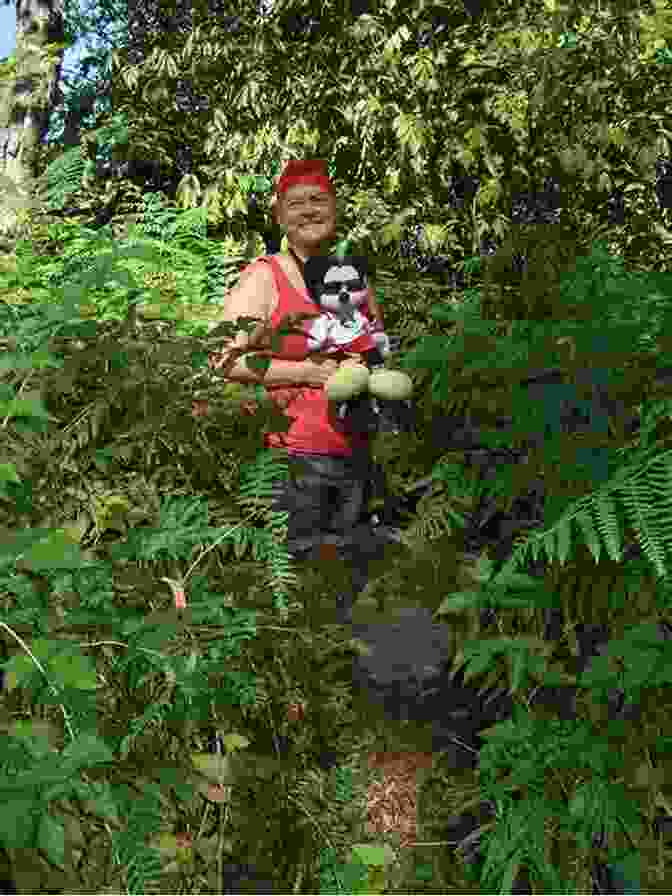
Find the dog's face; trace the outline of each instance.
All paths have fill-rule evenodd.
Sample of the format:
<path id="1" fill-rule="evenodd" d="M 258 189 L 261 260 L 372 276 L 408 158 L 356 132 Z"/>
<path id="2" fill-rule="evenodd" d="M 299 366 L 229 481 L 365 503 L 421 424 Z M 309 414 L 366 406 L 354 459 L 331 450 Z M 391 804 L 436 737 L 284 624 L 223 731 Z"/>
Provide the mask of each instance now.
<path id="1" fill-rule="evenodd" d="M 361 311 L 366 304 L 368 295 L 368 269 L 365 257 L 345 256 L 340 260 L 336 255 L 311 257 L 304 264 L 304 278 L 308 291 L 313 299 L 323 310 L 332 312 L 340 317 L 350 317 L 356 309 Z"/>

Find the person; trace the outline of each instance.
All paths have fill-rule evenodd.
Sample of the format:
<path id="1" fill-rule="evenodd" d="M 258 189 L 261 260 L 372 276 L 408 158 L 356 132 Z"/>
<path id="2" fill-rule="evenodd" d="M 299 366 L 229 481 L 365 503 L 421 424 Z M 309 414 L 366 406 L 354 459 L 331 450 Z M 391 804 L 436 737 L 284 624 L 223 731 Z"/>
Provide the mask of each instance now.
<path id="1" fill-rule="evenodd" d="M 366 586 L 369 559 L 381 549 L 381 540 L 396 540 L 383 533 L 364 539 L 358 525 L 366 508 L 371 479 L 374 474 L 368 434 L 335 427 L 330 418 L 324 385 L 341 363 L 357 363 L 360 357 L 349 354 L 309 356 L 307 338 L 302 332 L 285 336 L 277 353 L 261 350 L 256 354 L 272 357 L 265 373 L 247 367 L 243 355 L 231 363 L 230 349 L 263 345 L 269 327 L 274 330 L 288 314 L 300 312 L 313 315 L 320 313 L 303 280 L 303 264 L 311 255 L 327 253 L 336 233 L 337 217 L 335 190 L 322 160 L 289 161 L 277 183 L 274 215 L 287 237 L 288 253 L 262 256 L 241 271 L 239 283 L 228 294 L 221 319 L 233 321 L 242 316 L 258 318 L 259 324 L 250 334 L 240 331 L 210 361 L 215 369 L 225 368 L 226 379 L 245 384 L 263 384 L 272 400 L 291 421 L 287 433 L 265 433 L 264 446 L 286 452 L 290 474 L 288 482 L 278 483 L 273 509 L 288 511 L 287 549 L 295 558 L 324 556 L 322 545 L 329 543 L 347 560 L 352 576 L 351 586 L 337 597 L 336 615 L 339 622 L 350 622 L 356 595 Z M 370 287 L 367 314 L 381 333 L 384 322 L 373 291 Z"/>

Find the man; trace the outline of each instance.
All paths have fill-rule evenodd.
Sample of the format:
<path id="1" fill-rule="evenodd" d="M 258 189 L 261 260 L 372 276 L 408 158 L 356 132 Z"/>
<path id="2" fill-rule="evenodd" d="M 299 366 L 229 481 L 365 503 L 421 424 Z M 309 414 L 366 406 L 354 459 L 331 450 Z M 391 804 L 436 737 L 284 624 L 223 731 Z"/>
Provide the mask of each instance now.
<path id="1" fill-rule="evenodd" d="M 337 620 L 349 622 L 355 597 L 366 585 L 368 560 L 382 548 L 381 537 L 374 538 L 372 533 L 353 539 L 352 535 L 366 507 L 369 481 L 373 473 L 368 435 L 337 428 L 328 412 L 328 401 L 323 386 L 340 364 L 359 360 L 354 356 L 309 357 L 306 334 L 294 333 L 284 337 L 279 352 L 259 351 L 272 359 L 265 374 L 247 367 L 242 356 L 232 363 L 227 351 L 219 352 L 211 364 L 216 368 L 227 367 L 227 379 L 245 384 L 262 383 L 271 398 L 292 421 L 287 433 L 267 433 L 264 438 L 265 447 L 286 450 L 290 471 L 289 481 L 279 485 L 274 509 L 288 511 L 288 550 L 295 555 L 313 554 L 328 539 L 351 560 L 352 586 L 337 599 Z M 306 288 L 303 276 L 303 264 L 311 255 L 327 254 L 337 231 L 335 190 L 322 161 L 289 161 L 276 186 L 275 217 L 287 237 L 288 253 L 260 257 L 242 271 L 239 284 L 228 295 L 223 319 L 233 321 L 242 316 L 258 318 L 261 324 L 249 335 L 240 331 L 226 348 L 244 348 L 261 344 L 268 327 L 275 329 L 288 314 L 301 312 L 314 315 L 320 312 Z M 367 313 L 382 331 L 382 316 L 370 289 Z"/>

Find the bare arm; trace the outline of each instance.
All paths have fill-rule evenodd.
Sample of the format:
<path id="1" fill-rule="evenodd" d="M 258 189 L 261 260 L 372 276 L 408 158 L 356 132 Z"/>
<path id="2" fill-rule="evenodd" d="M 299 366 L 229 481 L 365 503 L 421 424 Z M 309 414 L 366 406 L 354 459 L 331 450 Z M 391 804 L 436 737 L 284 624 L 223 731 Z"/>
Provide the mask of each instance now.
<path id="1" fill-rule="evenodd" d="M 225 321 L 234 322 L 243 317 L 256 318 L 259 322 L 249 334 L 241 330 L 217 352 L 213 353 L 211 365 L 214 369 L 221 369 L 228 380 L 245 384 L 262 384 L 268 386 L 303 385 L 306 368 L 306 361 L 290 361 L 274 358 L 270 346 L 270 315 L 271 301 L 274 295 L 274 286 L 271 271 L 264 265 L 258 265 L 245 276 L 238 285 L 230 291 L 225 302 L 223 315 L 218 323 Z M 253 347 L 259 348 L 254 355 L 273 358 L 265 373 L 247 365 L 244 356 Z"/>

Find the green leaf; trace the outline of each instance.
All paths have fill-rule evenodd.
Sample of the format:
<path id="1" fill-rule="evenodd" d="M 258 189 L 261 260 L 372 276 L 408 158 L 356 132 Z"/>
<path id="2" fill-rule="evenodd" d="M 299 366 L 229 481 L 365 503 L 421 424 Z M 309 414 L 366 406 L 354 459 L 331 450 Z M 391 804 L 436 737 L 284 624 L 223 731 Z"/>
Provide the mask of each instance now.
<path id="1" fill-rule="evenodd" d="M 433 874 L 433 867 L 431 863 L 416 864 L 415 871 L 415 876 L 417 880 L 428 883 L 432 880 Z"/>
<path id="2" fill-rule="evenodd" d="M 31 546 L 22 556 L 22 562 L 30 571 L 37 572 L 42 570 L 63 569 L 80 569 L 84 564 L 84 559 L 80 548 L 70 540 L 62 530 L 54 530 L 45 538 Z"/>
<path id="3" fill-rule="evenodd" d="M 518 857 L 514 856 L 508 865 L 501 886 L 501 893 L 510 893 L 514 880 L 520 871 L 521 867 Z"/>
<path id="4" fill-rule="evenodd" d="M 558 557 L 561 566 L 564 566 L 570 551 L 570 536 L 571 520 L 562 520 L 558 525 L 556 532 Z"/>
<path id="5" fill-rule="evenodd" d="M 234 779 L 231 767 L 231 762 L 230 757 L 224 754 L 192 753 L 191 757 L 193 765 L 197 768 L 199 772 L 211 782 L 228 784 L 232 783 Z"/>
<path id="6" fill-rule="evenodd" d="M 15 398 L 10 401 L 0 402 L 0 413 L 3 417 L 8 416 L 15 418 L 36 418 L 51 421 L 58 422 L 57 418 L 49 414 L 42 402 L 40 398 Z"/>
<path id="7" fill-rule="evenodd" d="M 244 749 L 249 746 L 250 741 L 242 735 L 232 732 L 223 737 L 224 746 L 227 753 L 232 753 L 238 750 Z"/>
<path id="8" fill-rule="evenodd" d="M 337 257 L 341 259 L 348 254 L 350 247 L 350 241 L 346 240 L 341 240 L 337 245 L 334 253 Z"/>
<path id="9" fill-rule="evenodd" d="M 80 767 L 91 766 L 95 764 L 110 762 L 114 762 L 114 753 L 102 739 L 90 732 L 83 732 L 62 751 L 63 759 L 76 764 Z M 101 798 L 106 796 L 102 792 Z"/>
<path id="10" fill-rule="evenodd" d="M 481 591 L 467 591 L 463 592 L 456 592 L 447 596 L 436 611 L 441 614 L 460 613 L 465 610 L 479 605 L 483 595 Z"/>
<path id="11" fill-rule="evenodd" d="M 621 562 L 621 557 L 617 519 L 619 515 L 617 511 L 615 502 L 610 494 L 602 493 L 597 496 L 595 500 L 595 512 L 597 517 L 598 523 L 597 527 L 600 531 L 610 559 L 613 561 Z"/>
<path id="12" fill-rule="evenodd" d="M 29 848 L 34 846 L 38 813 L 41 813 L 44 807 L 32 800 L 20 799 L 11 799 L 4 801 L 0 815 L 0 842 L 6 848 Z"/>
<path id="13" fill-rule="evenodd" d="M 8 481 L 16 483 L 20 483 L 20 479 L 16 471 L 16 469 L 13 463 L 0 463 L 0 482 L 6 482 Z"/>
<path id="14" fill-rule="evenodd" d="M 552 532 L 545 535 L 542 539 L 542 546 L 546 553 L 549 564 L 553 564 L 555 559 L 554 552 L 554 533 Z"/>
<path id="15" fill-rule="evenodd" d="M 263 193 L 271 192 L 273 185 L 272 181 L 267 178 L 263 176 L 254 176 L 254 181 L 253 186 L 254 192 Z"/>
<path id="16" fill-rule="evenodd" d="M 464 679 L 465 684 L 469 679 L 473 679 L 486 671 L 490 667 L 497 652 L 497 651 L 488 650 L 487 645 L 484 644 L 483 653 L 479 655 L 473 655 L 466 660 L 464 670 Z"/>
<path id="17" fill-rule="evenodd" d="M 353 858 L 358 860 L 368 866 L 384 867 L 394 861 L 395 854 L 390 845 L 386 844 L 379 845 L 375 844 L 354 844 L 351 850 L 351 854 Z"/>
<path id="18" fill-rule="evenodd" d="M 511 692 L 515 693 L 520 690 L 523 682 L 527 677 L 526 673 L 527 655 L 525 651 L 517 651 L 512 660 L 512 683 Z"/>
<path id="19" fill-rule="evenodd" d="M 119 807 L 112 794 L 110 785 L 108 781 L 94 782 L 85 782 L 74 779 L 73 784 L 73 790 L 78 799 L 82 802 L 82 807 L 85 812 L 99 817 L 118 821 L 120 813 Z"/>
<path id="20" fill-rule="evenodd" d="M 589 514 L 587 511 L 581 510 L 574 516 L 574 523 L 578 526 L 582 533 L 586 544 L 589 548 L 596 563 L 598 563 L 601 551 L 601 542 L 599 536 L 596 532 Z"/>
<path id="21" fill-rule="evenodd" d="M 368 870 L 367 879 L 364 887 L 359 891 L 366 894 L 377 893 L 381 893 L 385 892 L 386 886 L 386 873 L 384 867 L 378 866 L 369 866 Z"/>
<path id="22" fill-rule="evenodd" d="M 69 648 L 52 659 L 50 663 L 50 668 L 58 685 L 84 690 L 96 690 L 97 686 L 96 677 L 96 672 L 89 658 L 76 651 L 76 648 Z"/>
<path id="23" fill-rule="evenodd" d="M 36 676 L 40 674 L 30 657 L 23 653 L 14 655 L 8 662 L 4 664 L 5 676 L 5 687 L 8 692 L 12 692 L 15 688 L 28 685 L 34 681 Z"/>
<path id="24" fill-rule="evenodd" d="M 57 742 L 59 735 L 59 731 L 56 725 L 45 720 L 33 719 L 20 719 L 10 723 L 9 732 L 12 736 L 19 738 L 37 738 L 46 742 L 51 746 Z"/>
<path id="25" fill-rule="evenodd" d="M 253 189 L 255 177 L 251 175 L 243 175 L 238 178 L 239 185 L 242 191 L 246 194 Z"/>
<path id="26" fill-rule="evenodd" d="M 55 782 L 46 787 L 42 791 L 42 798 L 45 803 L 48 803 L 54 800 L 67 799 L 72 793 L 72 784 L 70 779 L 66 778 Z"/>
<path id="27" fill-rule="evenodd" d="M 174 792 L 177 800 L 181 802 L 187 803 L 193 799 L 195 792 L 193 784 L 186 782 L 180 782 L 173 785 Z"/>
<path id="28" fill-rule="evenodd" d="M 65 830 L 63 825 L 46 812 L 41 818 L 38 835 L 38 845 L 45 853 L 50 862 L 63 869 L 65 865 Z"/>

